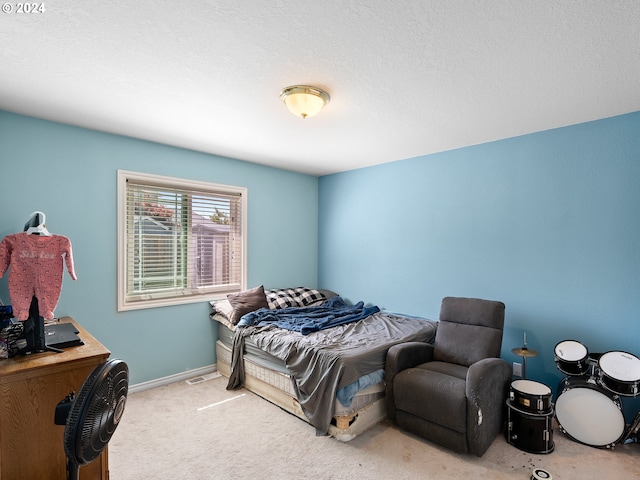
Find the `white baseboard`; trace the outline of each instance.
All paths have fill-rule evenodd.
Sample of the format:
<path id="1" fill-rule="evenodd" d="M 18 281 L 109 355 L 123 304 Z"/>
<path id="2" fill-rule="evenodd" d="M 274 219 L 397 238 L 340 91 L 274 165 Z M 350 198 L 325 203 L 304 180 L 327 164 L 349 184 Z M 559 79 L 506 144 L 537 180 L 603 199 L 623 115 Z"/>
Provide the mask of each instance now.
<path id="1" fill-rule="evenodd" d="M 184 381 L 196 377 L 208 374 L 217 371 L 217 364 L 214 364 L 203 367 L 168 376 L 129 386 L 128 393 L 134 393 L 181 381 Z"/>

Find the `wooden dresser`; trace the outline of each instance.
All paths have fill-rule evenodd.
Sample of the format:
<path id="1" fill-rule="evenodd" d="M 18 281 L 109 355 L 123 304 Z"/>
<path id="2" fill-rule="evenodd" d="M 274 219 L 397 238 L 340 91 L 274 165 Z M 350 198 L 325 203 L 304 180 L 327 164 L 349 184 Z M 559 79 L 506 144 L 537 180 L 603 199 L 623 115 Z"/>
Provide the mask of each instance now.
<path id="1" fill-rule="evenodd" d="M 0 360 L 0 480 L 66 480 L 66 459 L 63 440 L 65 426 L 54 424 L 55 406 L 72 391 L 77 394 L 84 381 L 95 367 L 108 359 L 110 352 L 76 322 L 68 316 L 59 321 L 75 323 L 84 345 L 68 348 L 62 353 L 46 352 Z M 107 448 L 100 457 L 88 465 L 80 467 L 79 476 L 81 480 L 105 480 L 109 478 Z"/>

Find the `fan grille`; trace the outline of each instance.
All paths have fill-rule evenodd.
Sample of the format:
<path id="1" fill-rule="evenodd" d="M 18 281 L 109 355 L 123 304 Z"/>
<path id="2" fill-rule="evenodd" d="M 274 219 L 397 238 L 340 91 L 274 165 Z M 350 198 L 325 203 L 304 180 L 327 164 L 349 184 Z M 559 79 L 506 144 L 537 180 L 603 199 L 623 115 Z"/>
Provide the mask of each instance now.
<path id="1" fill-rule="evenodd" d="M 83 384 L 72 408 L 65 426 L 64 439 L 64 446 L 67 457 L 79 465 L 83 465 L 96 459 L 109 442 L 120 420 L 125 407 L 128 390 L 128 367 L 124 361 L 113 359 L 95 368 Z"/>

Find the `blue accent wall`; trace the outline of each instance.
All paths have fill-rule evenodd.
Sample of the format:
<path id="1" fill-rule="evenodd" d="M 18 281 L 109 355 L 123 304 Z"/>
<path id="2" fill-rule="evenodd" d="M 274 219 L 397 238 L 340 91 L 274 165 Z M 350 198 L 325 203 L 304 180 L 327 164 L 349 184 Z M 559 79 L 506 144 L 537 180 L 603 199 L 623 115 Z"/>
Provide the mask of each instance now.
<path id="1" fill-rule="evenodd" d="M 352 171 L 319 178 L 319 285 L 337 291 L 352 300 L 364 300 L 386 309 L 438 319 L 441 299 L 446 296 L 465 296 L 501 300 L 506 304 L 506 325 L 501 356 L 510 362 L 523 361 L 510 350 L 521 345 L 526 331 L 528 346 L 541 354 L 527 361 L 527 378 L 545 383 L 555 390 L 562 375 L 556 368 L 553 351 L 557 343 L 571 338 L 580 341 L 592 352 L 627 351 L 640 357 L 640 112 Z M 627 413 L 637 413 L 640 402 L 626 398 Z"/>
<path id="2" fill-rule="evenodd" d="M 316 177 L 266 167 L 246 162 L 60 124 L 0 111 L 0 237 L 21 231 L 32 211 L 39 210 L 46 214 L 48 230 L 71 238 L 78 280 L 73 282 L 65 270 L 62 293 L 55 315 L 73 317 L 108 348 L 114 357 L 123 359 L 130 365 L 132 385 L 215 363 L 215 329 L 209 317 L 210 309 L 207 302 L 118 313 L 116 308 L 117 268 L 117 170 L 121 169 L 247 187 L 248 194 L 248 287 L 264 284 L 266 288 L 303 285 L 317 286 L 317 223 L 318 181 Z M 6 274 L 0 281 L 0 300 L 10 303 Z"/>

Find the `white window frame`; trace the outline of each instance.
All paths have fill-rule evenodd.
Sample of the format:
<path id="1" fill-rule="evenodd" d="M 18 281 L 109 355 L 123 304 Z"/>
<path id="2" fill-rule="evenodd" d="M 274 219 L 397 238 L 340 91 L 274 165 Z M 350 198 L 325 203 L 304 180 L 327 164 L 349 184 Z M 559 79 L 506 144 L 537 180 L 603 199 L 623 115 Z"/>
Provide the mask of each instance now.
<path id="1" fill-rule="evenodd" d="M 124 311 L 207 301 L 225 298 L 226 294 L 246 290 L 247 266 L 247 189 L 243 187 L 232 186 L 145 173 L 117 170 L 118 228 L 118 266 L 117 305 L 118 311 Z M 160 188 L 165 187 L 191 191 L 195 193 L 208 192 L 215 194 L 232 194 L 241 196 L 241 220 L 240 224 L 241 232 L 240 242 L 242 251 L 241 276 L 239 283 L 234 287 L 201 291 L 196 288 L 185 294 L 178 294 L 156 298 L 151 295 L 142 295 L 135 298 L 127 297 L 127 244 L 127 185 L 128 181 Z"/>

